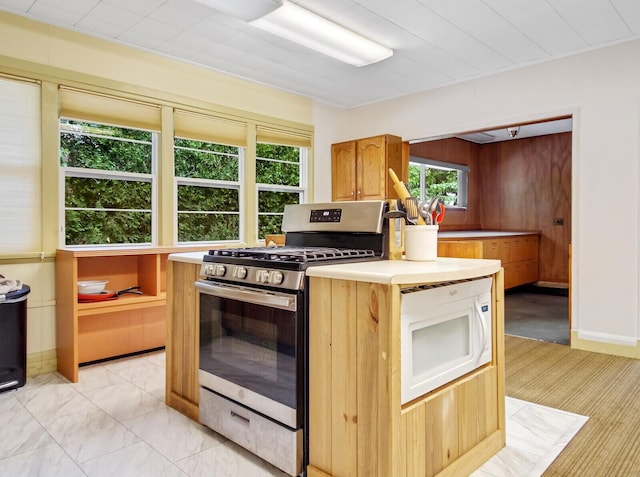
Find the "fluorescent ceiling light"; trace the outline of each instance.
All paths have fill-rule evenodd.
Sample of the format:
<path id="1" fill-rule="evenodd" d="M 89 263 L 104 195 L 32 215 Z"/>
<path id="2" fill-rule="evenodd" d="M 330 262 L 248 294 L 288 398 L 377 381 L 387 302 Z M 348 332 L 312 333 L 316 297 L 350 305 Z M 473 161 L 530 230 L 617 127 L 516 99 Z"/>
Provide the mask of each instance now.
<path id="1" fill-rule="evenodd" d="M 393 55 L 393 50 L 372 41 L 354 32 L 332 22 L 316 14 L 286 0 L 283 0 L 282 6 L 262 17 L 249 23 L 255 26 L 339 60 L 357 66 L 363 66 L 380 61 Z"/>
<path id="2" fill-rule="evenodd" d="M 198 2 L 208 6 L 220 12 L 246 21 L 250 21 L 265 15 L 281 5 L 281 0 L 195 0 Z"/>

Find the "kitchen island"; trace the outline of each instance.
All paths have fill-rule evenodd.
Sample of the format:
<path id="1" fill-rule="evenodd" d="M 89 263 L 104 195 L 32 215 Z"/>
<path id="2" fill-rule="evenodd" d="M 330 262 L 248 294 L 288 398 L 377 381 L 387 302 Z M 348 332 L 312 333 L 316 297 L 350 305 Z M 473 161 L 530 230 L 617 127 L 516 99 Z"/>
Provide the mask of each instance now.
<path id="1" fill-rule="evenodd" d="M 434 262 L 386 261 L 312 267 L 307 273 L 310 278 L 309 351 L 310 368 L 309 385 L 309 456 L 308 477 L 346 476 L 373 477 L 401 476 L 408 477 L 455 476 L 468 475 L 505 446 L 504 383 L 503 272 L 498 260 L 439 258 Z M 472 278 L 492 276 L 492 357 L 489 363 L 447 384 L 405 404 L 401 403 L 401 334 L 400 311 L 403 288 Z"/>
<path id="2" fill-rule="evenodd" d="M 199 277 L 202 260 L 206 252 L 188 252 L 169 255 L 167 266 L 167 304 L 166 377 L 165 400 L 167 405 L 181 412 L 195 421 L 199 421 L 199 388 L 198 377 L 199 355 L 199 329 L 198 316 L 199 308 L 198 297 L 194 284 Z"/>
<path id="3" fill-rule="evenodd" d="M 309 458 L 308 477 L 344 476 L 389 477 L 468 475 L 505 445 L 504 395 L 503 294 L 503 274 L 499 260 L 439 258 L 434 262 L 378 261 L 310 267 L 307 271 L 309 277 L 310 309 L 309 319 L 310 387 Z M 400 395 L 400 319 L 401 290 L 407 286 L 477 278 L 489 275 L 493 281 L 491 296 L 493 312 L 492 334 L 493 346 L 491 362 L 454 381 L 402 406 Z M 193 284 L 199 277 L 203 253 L 179 253 L 170 255 L 167 267 L 167 286 L 166 403 L 197 422 L 199 418 L 198 353 L 198 295 Z"/>

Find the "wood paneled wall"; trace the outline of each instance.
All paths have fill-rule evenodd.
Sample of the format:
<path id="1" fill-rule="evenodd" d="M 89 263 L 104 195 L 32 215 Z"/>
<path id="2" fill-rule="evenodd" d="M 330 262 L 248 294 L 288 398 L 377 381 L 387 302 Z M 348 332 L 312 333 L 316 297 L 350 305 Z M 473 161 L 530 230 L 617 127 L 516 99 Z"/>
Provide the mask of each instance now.
<path id="1" fill-rule="evenodd" d="M 441 227 L 445 229 L 473 228 L 479 226 L 484 229 L 533 230 L 541 232 L 539 253 L 540 259 L 539 277 L 543 282 L 569 283 L 568 251 L 571 240 L 571 153 L 572 133 L 565 133 L 479 145 L 454 138 L 411 144 L 410 155 L 466 165 L 470 167 L 469 182 L 469 202 L 467 210 L 449 211 Z M 553 225 L 554 218 L 564 219 L 563 225 Z"/>
<path id="2" fill-rule="evenodd" d="M 481 146 L 478 164 L 482 202 L 479 206 L 480 221 L 485 229 L 520 229 L 541 231 L 539 252 L 540 260 L 539 277 L 541 281 L 568 283 L 569 278 L 568 251 L 571 240 L 571 132 L 495 143 Z M 563 225 L 553 225 L 554 218 L 563 219 Z"/>

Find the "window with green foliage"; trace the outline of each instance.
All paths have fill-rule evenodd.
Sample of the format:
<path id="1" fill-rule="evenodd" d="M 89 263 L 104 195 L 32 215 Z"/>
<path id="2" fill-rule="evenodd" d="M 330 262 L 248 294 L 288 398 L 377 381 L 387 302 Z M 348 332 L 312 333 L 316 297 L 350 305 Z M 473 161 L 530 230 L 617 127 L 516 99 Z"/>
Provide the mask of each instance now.
<path id="1" fill-rule="evenodd" d="M 256 178 L 258 198 L 258 238 L 263 240 L 266 234 L 280 234 L 285 204 L 296 204 L 304 202 L 304 193 L 306 185 L 306 170 L 307 148 L 262 143 L 258 143 L 256 147 Z"/>
<path id="2" fill-rule="evenodd" d="M 409 168 L 409 179 L 408 188 L 411 195 L 422 200 L 427 200 L 436 196 L 440 197 L 447 206 L 467 207 L 468 166 L 446 163 L 424 159 L 411 157 Z"/>
<path id="3" fill-rule="evenodd" d="M 155 180 L 156 136 L 154 132 L 60 118 L 60 163 L 64 177 L 64 236 L 66 245 L 147 244 L 153 243 L 153 211 Z"/>
<path id="4" fill-rule="evenodd" d="M 227 241 L 240 241 L 240 205 L 241 187 L 240 182 L 243 150 L 237 147 L 179 138 L 174 139 L 174 149 L 175 175 L 177 183 L 178 242 Z"/>

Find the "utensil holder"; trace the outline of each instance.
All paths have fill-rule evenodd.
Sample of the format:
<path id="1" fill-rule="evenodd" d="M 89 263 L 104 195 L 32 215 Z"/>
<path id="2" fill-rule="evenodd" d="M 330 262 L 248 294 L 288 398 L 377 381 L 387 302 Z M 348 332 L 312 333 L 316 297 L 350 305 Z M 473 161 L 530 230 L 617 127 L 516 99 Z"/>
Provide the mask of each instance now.
<path id="1" fill-rule="evenodd" d="M 408 225 L 405 229 L 405 247 L 406 259 L 410 261 L 435 261 L 437 257 L 437 239 L 438 225 Z"/>

